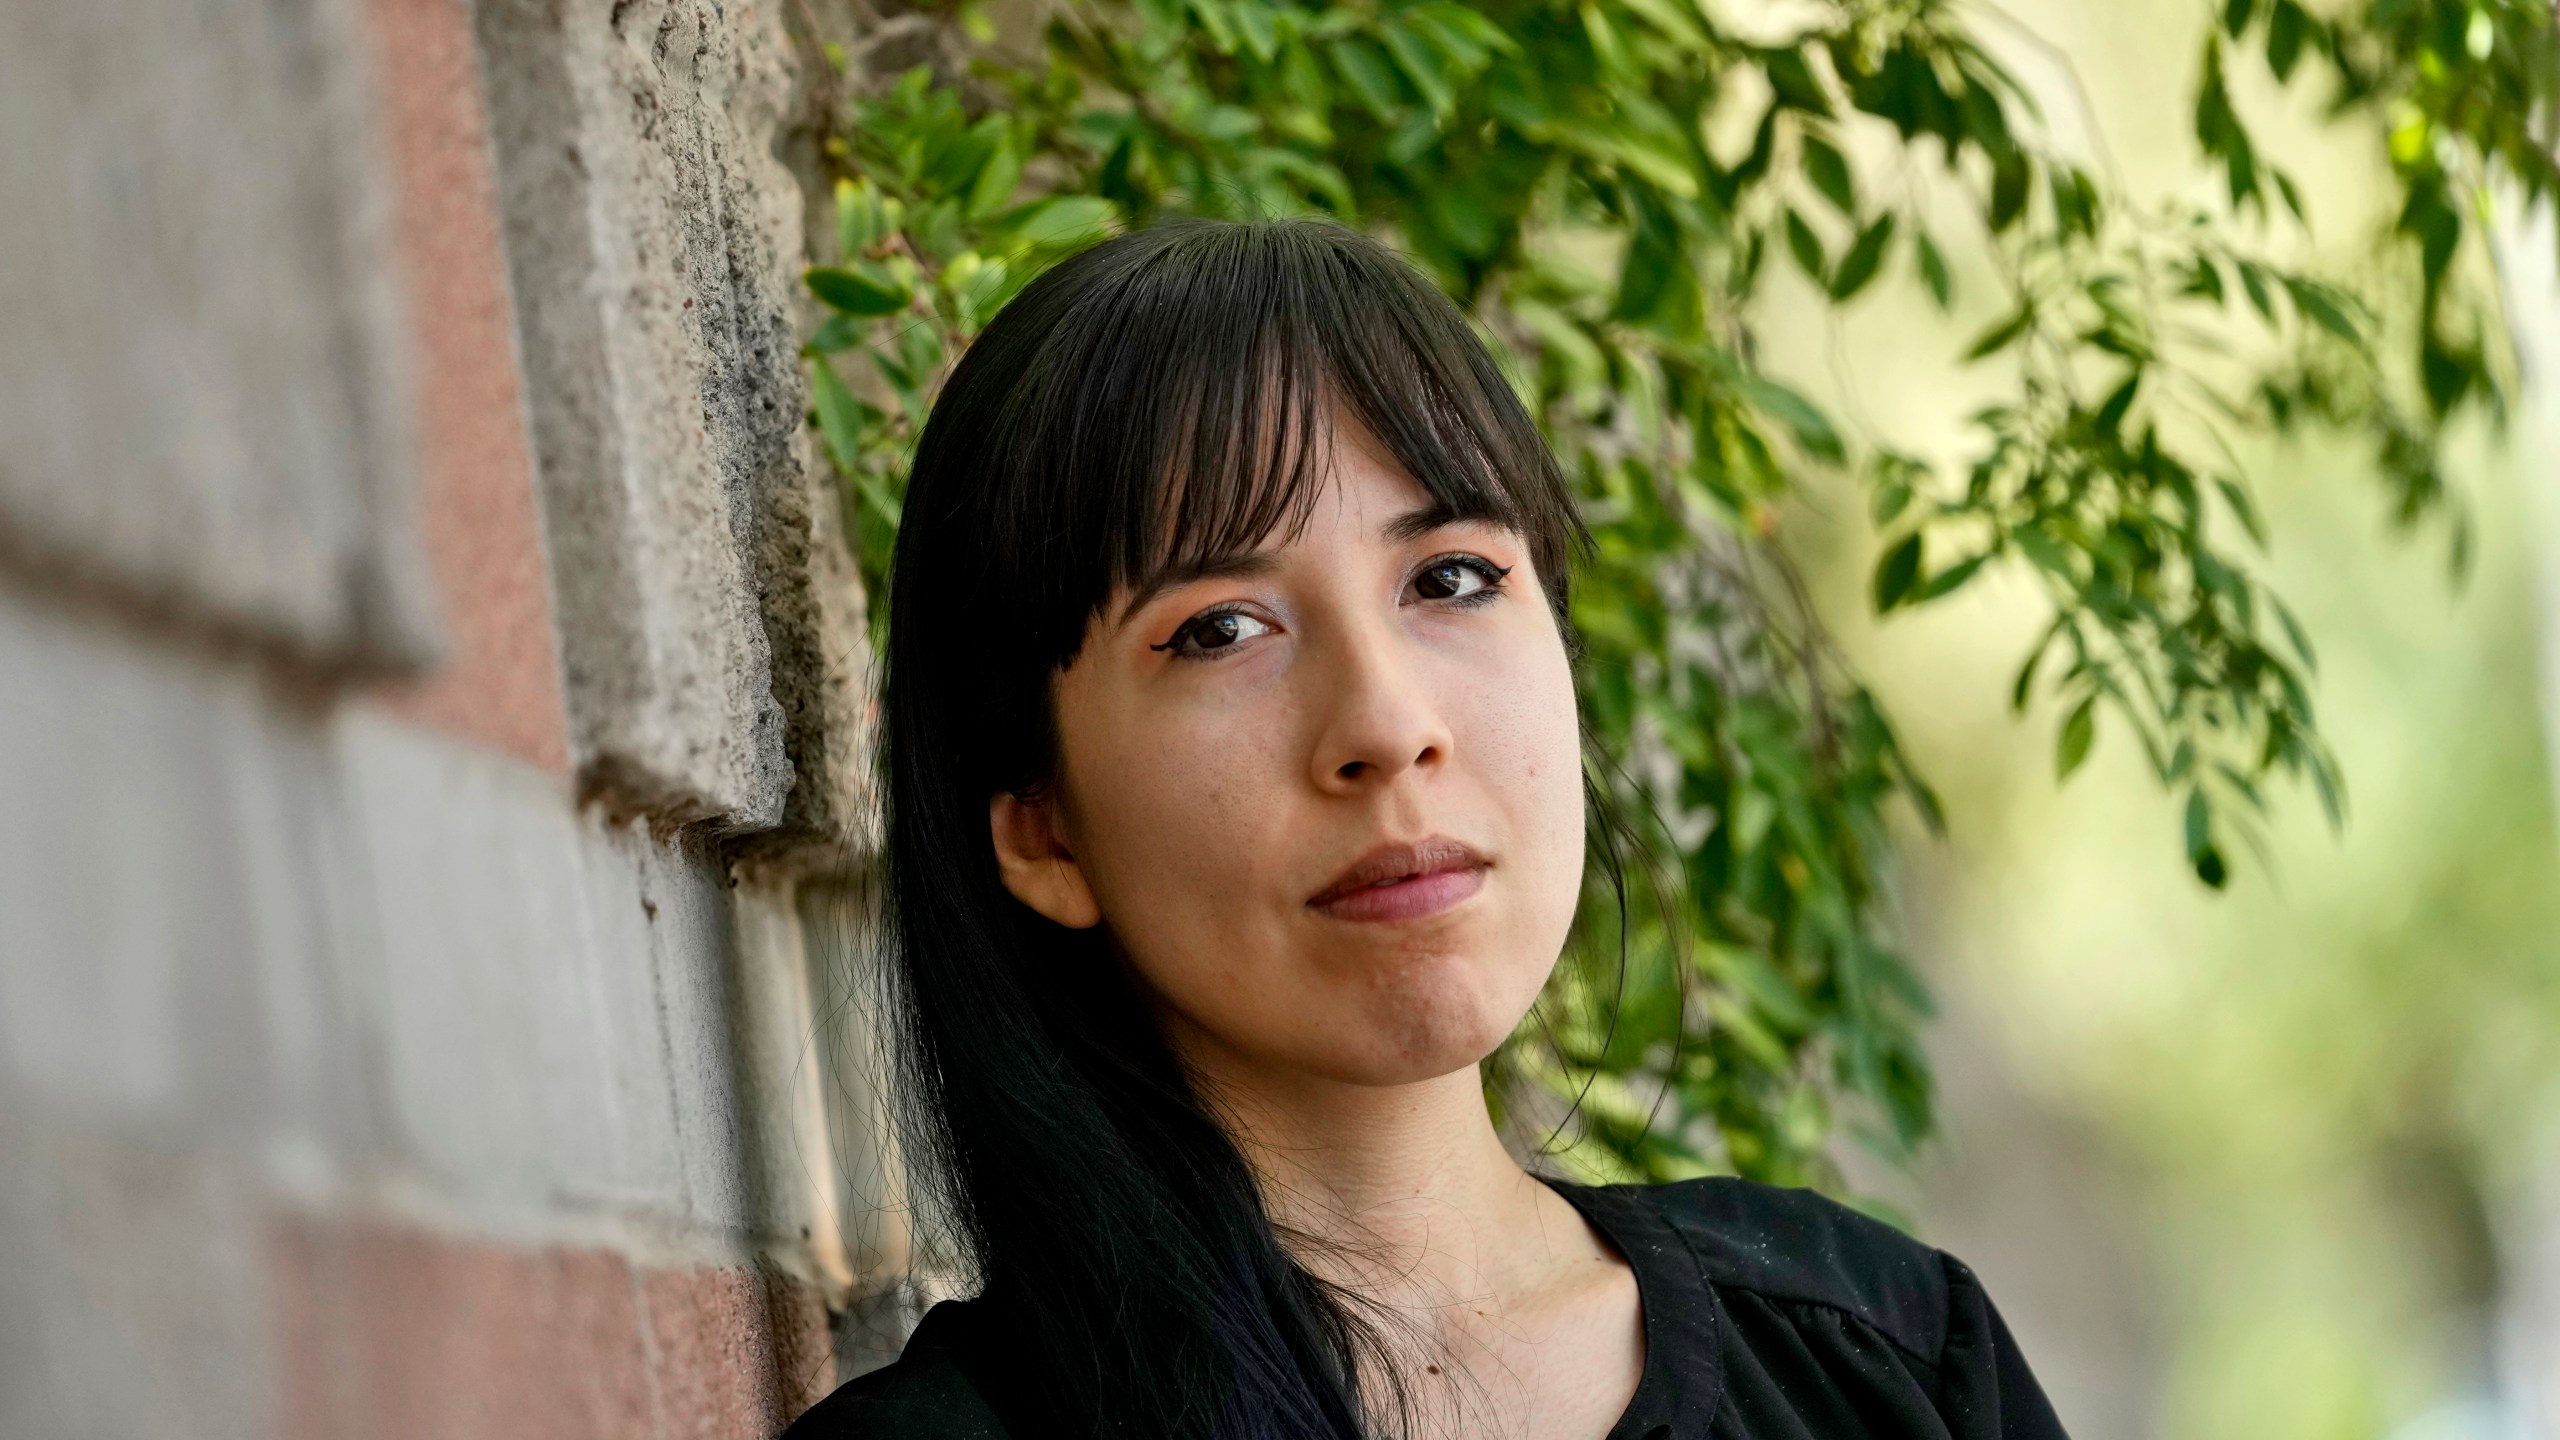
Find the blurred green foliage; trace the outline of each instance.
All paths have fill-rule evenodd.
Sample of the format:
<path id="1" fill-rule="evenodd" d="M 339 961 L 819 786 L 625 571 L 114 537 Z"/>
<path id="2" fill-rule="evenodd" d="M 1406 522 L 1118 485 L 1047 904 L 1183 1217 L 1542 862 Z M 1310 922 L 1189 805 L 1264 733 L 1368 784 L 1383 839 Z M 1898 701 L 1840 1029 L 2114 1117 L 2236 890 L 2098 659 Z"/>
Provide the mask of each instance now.
<path id="1" fill-rule="evenodd" d="M 2509 368 L 2481 226 L 2493 174 L 2547 200 L 2554 26 L 2548 6 L 2499 0 L 2378 0 L 2340 14 L 2230 0 L 2195 77 L 2195 139 L 2227 180 L 2227 207 L 2136 196 L 2056 147 L 2032 98 L 1943 0 L 1854 0 L 1803 7 L 1784 35 L 1743 34 L 1707 0 L 1305 4 L 1252 0 L 1091 0 L 1048 6 L 1037 53 L 1001 49 L 978 5 L 919 10 L 950 58 L 857 94 L 833 143 L 838 256 L 807 278 L 829 315 L 810 340 L 813 407 L 875 598 L 894 536 L 907 452 L 952 356 L 1038 270 L 1102 234 L 1174 211 L 1235 217 L 1321 212 L 1389 237 L 1450 291 L 1508 363 L 1578 490 L 1600 546 L 1576 585 L 1582 690 L 1603 789 L 1640 830 L 1624 905 L 1598 904 L 1533 1023 L 1552 1044 L 1513 1047 L 1510 1099 L 1534 1119 L 1541 1095 L 1570 1097 L 1594 1169 L 1665 1178 L 1721 1168 L 1783 1182 L 1825 1181 L 1838 1114 L 1890 1154 L 1927 1132 L 1931 1089 L 1915 1033 L 1927 1001 L 1876 921 L 1882 818 L 1898 797 L 1934 824 L 1938 803 L 1902 756 L 1884 712 L 1829 645 L 1777 533 L 1782 504 L 1818 471 L 1862 476 L 1885 539 L 1871 587 L 1880 612 L 1934 602 L 1999 566 L 2035 577 L 2051 619 L 2014 677 L 2014 698 L 2061 697 L 2055 768 L 2067 777 L 2087 756 L 2103 718 L 2136 737 L 2160 783 L 2182 796 L 2187 861 L 2207 885 L 2226 882 L 2232 840 L 2255 844 L 2271 780 L 2303 779 L 2336 817 L 2340 780 L 2313 721 L 2311 640 L 2258 575 L 2262 529 L 2237 449 L 2248 437 L 2321 429 L 2367 450 L 2409 522 L 2450 513 L 2437 453 L 2445 423 L 2468 408 L 2502 412 Z M 1972 417 L 1973 455 L 1951 466 L 1842 425 L 1758 360 L 1758 302 L 1790 267 L 1833 308 L 1900 284 L 1953 308 L 1959 274 L 1992 276 L 1998 316 L 1960 356 L 2005 367 L 2005 394 Z M 2306 224 L 2299 186 L 2253 136 L 2227 85 L 2243 63 L 2285 82 L 2325 69 L 2335 117 L 2384 116 L 2408 283 L 2344 284 L 2288 262 L 2278 229 Z"/>

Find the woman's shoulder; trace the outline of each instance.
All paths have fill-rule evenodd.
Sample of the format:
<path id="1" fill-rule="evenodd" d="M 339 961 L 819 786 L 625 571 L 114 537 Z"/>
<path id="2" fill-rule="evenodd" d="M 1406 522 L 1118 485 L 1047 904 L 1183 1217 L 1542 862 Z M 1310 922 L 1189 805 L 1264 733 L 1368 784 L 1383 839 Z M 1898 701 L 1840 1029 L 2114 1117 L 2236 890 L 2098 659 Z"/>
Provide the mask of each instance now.
<path id="1" fill-rule="evenodd" d="M 1950 1257 L 1905 1232 L 1810 1189 L 1785 1188 L 1732 1177 L 1712 1177 L 1664 1185 L 1613 1187 L 1608 1191 L 1651 1210 L 1665 1221 L 1695 1256 L 1708 1282 L 1721 1290 L 1747 1292 L 1774 1301 L 1823 1307 L 1855 1318 L 1916 1354 L 1935 1357 L 1945 1345 L 1951 1284 L 1970 1283 Z"/>
<path id="2" fill-rule="evenodd" d="M 931 1308 L 894 1363 L 845 1383 L 793 1423 L 781 1440 L 993 1440 L 1008 1440 L 1009 1435 L 961 1359 L 971 1326 L 970 1301 L 945 1301 Z"/>
<path id="3" fill-rule="evenodd" d="M 1587 1193 L 1616 1208 L 1619 1228 L 1638 1242 L 1625 1248 L 1642 1282 L 1658 1281 L 1672 1319 L 1703 1316 L 1700 1353 L 1709 1353 L 1720 1405 L 1753 1433 L 1960 1435 L 2009 1440 L 2062 1440 L 2064 1432 L 2005 1324 L 1971 1272 L 1958 1260 L 1906 1233 L 1814 1192 L 1713 1177 L 1660 1187 L 1619 1187 Z M 1780 1365 L 1736 1363 L 1733 1356 L 1755 1354 Z M 1805 1364 L 1829 1380 L 1807 1383 Z"/>

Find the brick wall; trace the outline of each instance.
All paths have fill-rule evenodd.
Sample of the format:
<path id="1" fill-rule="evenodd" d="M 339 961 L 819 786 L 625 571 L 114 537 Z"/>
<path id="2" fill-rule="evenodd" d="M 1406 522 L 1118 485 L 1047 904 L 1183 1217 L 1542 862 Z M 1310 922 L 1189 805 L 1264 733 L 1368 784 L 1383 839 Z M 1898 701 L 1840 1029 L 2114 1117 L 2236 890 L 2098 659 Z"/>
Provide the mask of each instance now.
<path id="1" fill-rule="evenodd" d="M 791 311 L 804 201 L 777 160 L 797 82 L 775 4 L 708 0 L 99 0 L 8 9 L 0 40 L 0 520 L 0 1436 L 766 1436 L 843 1375 L 887 1354 L 912 1314 L 907 1238 L 857 998 L 864 895 L 862 606 L 803 434 Z"/>

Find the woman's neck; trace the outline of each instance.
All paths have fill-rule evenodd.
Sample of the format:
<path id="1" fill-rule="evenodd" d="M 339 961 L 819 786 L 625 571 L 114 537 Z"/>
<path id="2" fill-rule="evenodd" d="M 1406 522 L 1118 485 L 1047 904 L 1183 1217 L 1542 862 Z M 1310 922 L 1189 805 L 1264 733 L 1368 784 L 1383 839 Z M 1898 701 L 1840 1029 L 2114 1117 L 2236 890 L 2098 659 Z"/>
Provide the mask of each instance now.
<path id="1" fill-rule="evenodd" d="M 1644 1359 L 1640 1299 L 1629 1267 L 1559 1194 L 1525 1171 L 1499 1143 L 1474 1067 L 1408 1086 L 1358 1086 L 1207 1062 L 1195 1051 L 1188 1057 L 1258 1175 L 1272 1217 L 1297 1260 L 1322 1278 L 1365 1295 L 1396 1320 L 1376 1332 L 1385 1349 L 1362 1360 L 1364 1395 L 1402 1397 L 1380 1411 L 1381 1429 L 1425 1436 L 1534 1437 L 1603 1435 L 1637 1386 Z"/>
<path id="2" fill-rule="evenodd" d="M 1262 1185 L 1274 1221 L 1309 1268 L 1392 1304 L 1441 1305 L 1461 1296 L 1498 1296 L 1539 1288 L 1559 1264 L 1587 1258 L 1591 1238 L 1570 1207 L 1511 1158 L 1494 1129 L 1474 1068 L 1392 1088 L 1354 1085 L 1302 1077 L 1205 1075 Z"/>

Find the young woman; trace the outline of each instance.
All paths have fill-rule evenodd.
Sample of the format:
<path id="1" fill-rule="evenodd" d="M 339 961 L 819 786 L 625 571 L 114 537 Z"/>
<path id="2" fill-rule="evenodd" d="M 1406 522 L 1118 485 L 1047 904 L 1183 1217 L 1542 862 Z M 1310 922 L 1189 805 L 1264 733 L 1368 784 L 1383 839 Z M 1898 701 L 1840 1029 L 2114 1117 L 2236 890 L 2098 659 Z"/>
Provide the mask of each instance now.
<path id="1" fill-rule="evenodd" d="M 1813 1194 L 1716 1179 L 1660 1188 L 1582 1188 L 1525 1171 L 1496 1137 L 1476 1068 L 1526 1014 L 1565 945 L 1584 874 L 1585 793 L 1565 615 L 1568 565 L 1585 538 L 1557 467 L 1499 371 L 1452 303 L 1376 243 L 1327 223 L 1171 224 L 1099 244 L 1029 285 L 968 350 L 919 441 L 891 585 L 883 707 L 893 970 L 916 1169 L 934 1179 L 982 1293 L 933 1308 L 895 1365 L 848 1384 L 793 1426 L 791 1440 L 1451 1436 L 1560 1440 L 1890 1436 L 2045 1437 L 2062 1433 L 2001 1322 L 1962 1264 Z"/>

